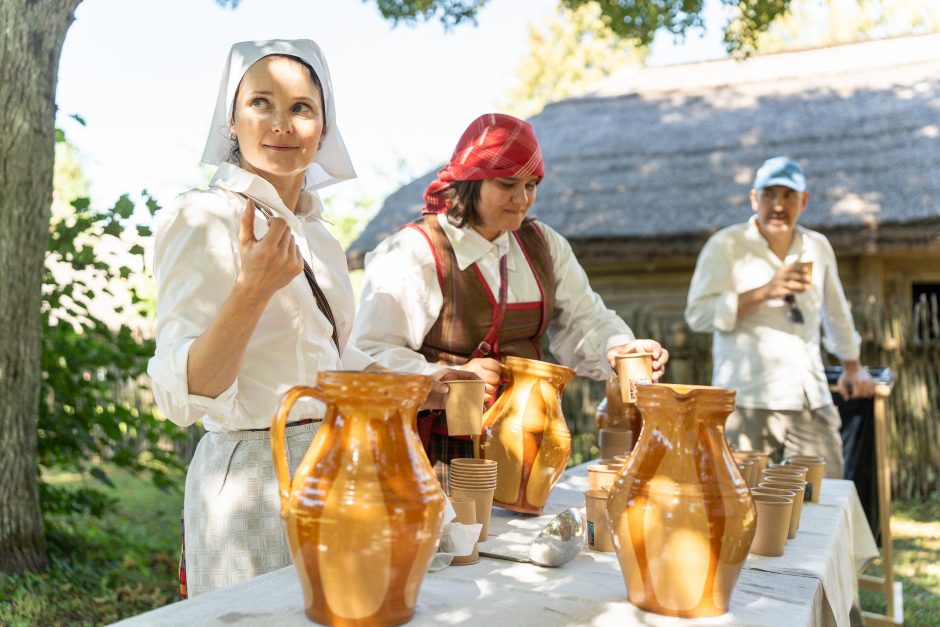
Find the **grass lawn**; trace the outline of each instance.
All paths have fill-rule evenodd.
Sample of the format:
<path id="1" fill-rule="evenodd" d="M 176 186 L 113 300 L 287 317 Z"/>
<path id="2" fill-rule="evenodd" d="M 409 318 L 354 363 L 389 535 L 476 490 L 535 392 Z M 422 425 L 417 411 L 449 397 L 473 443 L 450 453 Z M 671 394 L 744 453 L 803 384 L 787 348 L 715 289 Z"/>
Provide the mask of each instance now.
<path id="1" fill-rule="evenodd" d="M 935 497 L 927 502 L 897 502 L 893 503 L 892 527 L 895 569 L 895 578 L 903 583 L 903 597 L 905 625 L 914 626 L 940 626 L 940 499 Z M 862 609 L 881 613 L 885 611 L 884 597 L 868 590 L 860 590 Z M 883 572 L 877 563 L 866 570 L 867 574 L 879 575 Z"/>
<path id="2" fill-rule="evenodd" d="M 120 508 L 100 521 L 77 519 L 64 532 L 58 532 L 50 538 L 51 569 L 48 573 L 15 577 L 0 575 L 0 625 L 98 625 L 113 622 L 178 600 L 177 564 L 179 545 L 179 516 L 182 505 L 182 494 L 162 492 L 147 482 L 127 474 L 116 472 L 114 477 Z M 906 625 L 940 625 L 940 498 L 925 503 L 895 502 L 893 521 L 896 577 L 904 583 L 904 604 Z M 884 612 L 884 602 L 878 595 L 862 590 L 862 605 L 865 610 Z M 876 563 L 866 572 L 877 575 L 879 569 Z"/>
<path id="3" fill-rule="evenodd" d="M 108 492 L 120 500 L 118 508 L 100 520 L 77 517 L 49 536 L 50 570 L 46 573 L 16 577 L 0 575 L 0 626 L 19 626 L 102 625 L 132 616 L 179 600 L 177 575 L 182 501 L 182 493 L 165 493 L 146 481 L 123 472 L 113 471 L 111 476 L 118 487 Z M 66 476 L 53 479 L 65 483 L 76 480 Z M 181 474 L 178 485 L 184 485 Z"/>

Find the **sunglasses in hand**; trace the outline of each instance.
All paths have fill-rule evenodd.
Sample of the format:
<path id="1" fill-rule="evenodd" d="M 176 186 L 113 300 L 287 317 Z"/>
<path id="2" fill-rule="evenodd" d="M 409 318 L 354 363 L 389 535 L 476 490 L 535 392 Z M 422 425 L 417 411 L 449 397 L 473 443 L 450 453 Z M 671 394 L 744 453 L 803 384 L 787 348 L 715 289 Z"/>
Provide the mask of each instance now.
<path id="1" fill-rule="evenodd" d="M 787 316 L 790 321 L 796 324 L 804 324 L 804 319 L 803 315 L 796 303 L 796 299 L 794 294 L 786 294 L 783 299 L 787 306 L 788 307 Z"/>

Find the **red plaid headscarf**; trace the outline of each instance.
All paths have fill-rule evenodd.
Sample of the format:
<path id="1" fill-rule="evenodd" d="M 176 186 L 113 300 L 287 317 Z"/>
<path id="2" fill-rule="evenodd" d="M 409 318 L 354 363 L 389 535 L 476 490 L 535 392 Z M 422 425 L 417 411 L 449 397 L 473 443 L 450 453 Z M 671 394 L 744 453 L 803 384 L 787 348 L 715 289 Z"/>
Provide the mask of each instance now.
<path id="1" fill-rule="evenodd" d="M 538 142 L 529 123 L 509 115 L 493 113 L 481 116 L 472 122 L 462 135 L 449 162 L 438 173 L 437 179 L 430 184 L 424 194 L 425 204 L 423 214 L 442 213 L 447 209 L 448 201 L 446 192 L 454 181 L 481 180 L 506 177 L 538 176 L 540 180 L 544 175 L 542 156 Z"/>

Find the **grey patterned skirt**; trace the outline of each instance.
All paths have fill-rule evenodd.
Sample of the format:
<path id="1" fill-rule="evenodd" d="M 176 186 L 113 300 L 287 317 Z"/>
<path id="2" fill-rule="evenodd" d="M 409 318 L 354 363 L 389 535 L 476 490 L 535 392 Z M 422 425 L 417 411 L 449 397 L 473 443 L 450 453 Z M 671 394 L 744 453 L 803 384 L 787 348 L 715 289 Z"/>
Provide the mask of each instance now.
<path id="1" fill-rule="evenodd" d="M 201 438 L 187 474 L 184 501 L 185 573 L 187 593 L 189 597 L 241 582 L 292 563 L 284 524 L 281 518 L 277 482 L 272 457 L 269 431 L 239 431 L 234 432 L 208 432 Z M 286 447 L 291 476 L 299 464 L 321 422 L 315 422 L 286 428 Z"/>

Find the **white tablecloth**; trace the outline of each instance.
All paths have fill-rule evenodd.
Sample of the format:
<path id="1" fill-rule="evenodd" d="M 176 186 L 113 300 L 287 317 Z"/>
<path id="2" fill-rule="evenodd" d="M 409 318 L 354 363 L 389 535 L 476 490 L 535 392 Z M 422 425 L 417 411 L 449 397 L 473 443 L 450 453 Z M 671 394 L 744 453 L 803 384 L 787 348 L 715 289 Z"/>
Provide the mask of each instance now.
<path id="1" fill-rule="evenodd" d="M 785 555 L 776 559 L 750 555 L 733 592 L 730 613 L 714 619 L 676 619 L 643 612 L 626 602 L 625 587 L 615 555 L 585 549 L 575 560 L 556 570 L 529 564 L 484 558 L 477 564 L 451 567 L 427 575 L 421 589 L 416 616 L 409 625 L 421 626 L 454 625 L 508 625 L 513 627 L 567 625 L 605 626 L 682 624 L 689 625 L 798 625 L 849 626 L 849 612 L 857 594 L 856 569 L 878 554 L 852 482 L 825 480 L 820 504 L 805 503 L 798 537 L 788 541 Z M 232 587 L 160 608 L 118 623 L 126 626 L 154 625 L 283 626 L 312 624 L 303 613 L 303 597 L 293 565 Z M 570 469 L 556 487 L 542 517 L 524 517 L 494 508 L 489 540 L 480 549 L 525 558 L 530 540 L 555 513 L 569 506 L 584 507 L 583 490 L 587 488 L 586 465 Z"/>

